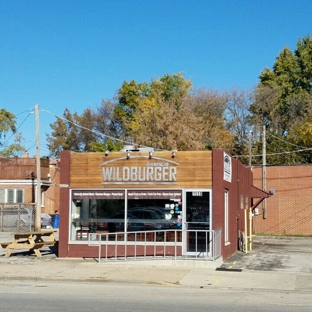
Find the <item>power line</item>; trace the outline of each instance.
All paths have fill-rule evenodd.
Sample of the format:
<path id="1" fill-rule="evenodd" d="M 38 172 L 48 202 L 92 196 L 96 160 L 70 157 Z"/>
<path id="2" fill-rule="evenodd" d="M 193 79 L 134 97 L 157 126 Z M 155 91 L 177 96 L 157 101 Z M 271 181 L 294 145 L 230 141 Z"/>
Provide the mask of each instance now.
<path id="1" fill-rule="evenodd" d="M 115 137 L 110 136 L 103 133 L 100 133 L 91 129 L 84 127 L 69 120 L 63 117 L 61 117 L 47 110 L 42 109 L 41 111 L 43 111 L 53 115 L 55 117 L 70 123 L 78 127 L 79 128 L 86 130 L 97 135 L 106 137 L 111 139 L 114 140 L 121 142 L 125 144 L 135 144 L 135 143 L 119 139 Z M 148 147 L 146 146 L 141 146 L 144 147 Z"/>
<path id="2" fill-rule="evenodd" d="M 268 132 L 267 133 L 267 134 L 281 141 L 290 145 L 297 146 L 295 147 L 305 148 L 302 146 L 300 146 L 289 142 L 274 135 Z"/>
<path id="3" fill-rule="evenodd" d="M 29 114 L 35 113 L 34 112 L 34 107 L 32 107 L 29 109 L 14 115 L 16 116 L 16 117 L 24 113 L 29 112 Z"/>
<path id="4" fill-rule="evenodd" d="M 12 134 L 3 144 L 3 146 L 6 146 L 7 143 L 16 133 L 24 123 L 32 113 L 30 112 L 21 123 L 16 130 L 15 133 Z"/>
<path id="5" fill-rule="evenodd" d="M 293 151 L 282 152 L 266 154 L 266 156 L 271 156 L 278 155 L 289 154 L 303 152 L 307 151 L 312 150 L 312 148 L 307 148 L 305 149 L 304 149 Z M 232 156 L 236 158 L 249 157 L 249 155 L 234 155 L 236 156 Z M 259 155 L 251 155 L 252 159 L 254 157 L 261 157 L 264 155 L 260 154 L 261 155 L 257 154 Z"/>

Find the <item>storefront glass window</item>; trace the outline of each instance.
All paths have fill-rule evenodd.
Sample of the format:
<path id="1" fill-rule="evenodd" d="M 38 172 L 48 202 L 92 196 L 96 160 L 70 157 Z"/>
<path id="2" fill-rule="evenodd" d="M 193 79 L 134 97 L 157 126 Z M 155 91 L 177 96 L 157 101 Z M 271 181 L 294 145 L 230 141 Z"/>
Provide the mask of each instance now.
<path id="1" fill-rule="evenodd" d="M 95 233 L 101 230 L 103 233 L 107 232 L 124 231 L 124 200 L 112 199 L 113 200 L 101 199 L 82 199 L 80 200 L 73 200 L 72 205 L 72 211 L 73 237 L 72 238 L 80 240 L 84 240 L 88 239 L 89 233 Z"/>
<path id="2" fill-rule="evenodd" d="M 124 231 L 124 218 L 125 200 L 124 191 L 104 190 L 72 190 L 72 196 L 71 215 L 72 219 L 71 236 L 71 240 L 88 240 L 90 233 L 100 232 L 105 233 L 119 231 Z"/>
<path id="3" fill-rule="evenodd" d="M 179 222 L 179 217 L 182 213 L 182 201 L 176 202 L 169 199 L 152 199 L 146 200 L 139 199 L 135 200 L 128 200 L 128 215 L 136 219 L 141 223 L 140 230 L 159 230 L 176 229 L 181 228 L 181 222 Z"/>
<path id="4" fill-rule="evenodd" d="M 76 190 L 72 192 L 71 218 L 72 217 L 71 240 L 88 240 L 90 233 L 99 233 L 134 232 L 148 231 L 153 232 L 159 231 L 163 233 L 157 237 L 157 241 L 164 240 L 165 231 L 172 229 L 182 229 L 182 224 L 181 220 L 182 216 L 182 191 L 141 191 L 143 190 L 136 191 L 132 190 L 127 192 L 128 198 L 127 204 L 125 200 L 125 191 L 111 191 L 107 190 L 103 191 L 91 190 L 86 191 Z M 147 236 L 128 235 L 128 240 L 137 240 L 140 236 L 144 241 Z M 149 233 L 150 240 L 154 240 L 156 236 Z M 127 215 L 125 220 L 125 213 L 127 210 Z M 115 235 L 110 236 L 115 238 Z"/>

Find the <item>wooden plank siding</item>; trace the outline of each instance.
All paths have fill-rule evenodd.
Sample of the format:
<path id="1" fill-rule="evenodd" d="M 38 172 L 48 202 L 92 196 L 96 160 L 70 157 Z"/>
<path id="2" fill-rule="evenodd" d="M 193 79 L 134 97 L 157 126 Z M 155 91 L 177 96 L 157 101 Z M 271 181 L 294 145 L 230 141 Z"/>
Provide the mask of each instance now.
<path id="1" fill-rule="evenodd" d="M 171 151 L 155 151 L 151 159 L 148 158 L 148 152 L 131 152 L 129 159 L 126 159 L 126 152 L 111 152 L 106 157 L 104 153 L 76 153 L 72 152 L 70 158 L 70 187 L 73 188 L 126 188 L 206 188 L 212 188 L 212 151 L 178 151 L 173 159 Z M 142 181 L 131 184 L 131 182 L 122 184 L 121 183 L 102 184 L 104 179 L 103 176 L 102 167 L 110 167 L 117 168 L 121 171 L 123 167 L 141 167 L 146 168 L 148 164 L 158 164 L 161 163 L 176 167 L 176 184 L 166 184 L 154 182 L 149 184 Z"/>
<path id="2" fill-rule="evenodd" d="M 0 180 L 28 180 L 32 179 L 32 174 L 34 179 L 36 179 L 37 172 L 36 163 L 36 158 L 0 158 Z M 48 181 L 49 165 L 49 159 L 40 159 L 41 175 L 41 179 Z"/>

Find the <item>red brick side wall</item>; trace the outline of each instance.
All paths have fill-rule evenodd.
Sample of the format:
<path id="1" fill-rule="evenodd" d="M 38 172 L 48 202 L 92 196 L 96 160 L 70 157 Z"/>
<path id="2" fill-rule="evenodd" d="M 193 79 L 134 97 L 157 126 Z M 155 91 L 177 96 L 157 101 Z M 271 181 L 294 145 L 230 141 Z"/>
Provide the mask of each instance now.
<path id="1" fill-rule="evenodd" d="M 267 214 L 267 218 L 263 220 L 262 211 L 263 213 L 262 205 L 259 206 L 260 215 L 253 218 L 253 229 L 254 233 L 274 234 L 305 235 L 312 235 L 312 164 L 307 165 L 281 166 L 268 166 L 266 169 L 266 178 L 267 192 L 271 189 L 275 189 L 275 194 L 266 200 Z M 262 188 L 262 168 L 256 166 L 253 170 L 254 182 L 255 186 Z"/>
<path id="2" fill-rule="evenodd" d="M 213 228 L 216 229 L 221 228 L 222 232 L 222 240 L 221 244 L 223 259 L 227 258 L 236 252 L 239 247 L 240 236 L 243 231 L 247 235 L 249 235 L 248 228 L 245 230 L 244 209 L 248 209 L 251 205 L 251 197 L 252 173 L 249 168 L 246 167 L 235 159 L 232 157 L 232 183 L 223 180 L 223 155 L 224 151 L 220 149 L 213 149 L 213 207 L 212 211 L 213 215 Z M 229 244 L 225 246 L 224 239 L 224 220 L 225 216 L 224 211 L 224 194 L 226 188 L 229 193 L 229 203 L 228 212 L 229 224 L 228 228 L 229 238 Z M 241 203 L 241 198 L 244 201 Z"/>
<path id="3" fill-rule="evenodd" d="M 58 257 L 68 257 L 68 242 L 69 236 L 68 232 L 69 216 L 68 212 L 69 202 L 69 194 L 70 172 L 70 151 L 61 151 L 61 159 L 60 168 L 61 172 L 60 181 L 60 207 L 61 205 L 59 214 L 60 216 L 59 234 Z"/>

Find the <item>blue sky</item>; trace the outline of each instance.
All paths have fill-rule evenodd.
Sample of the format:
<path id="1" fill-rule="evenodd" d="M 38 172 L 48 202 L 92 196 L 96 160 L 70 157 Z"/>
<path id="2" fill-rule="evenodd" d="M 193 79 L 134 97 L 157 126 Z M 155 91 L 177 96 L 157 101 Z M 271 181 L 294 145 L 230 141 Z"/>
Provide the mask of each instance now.
<path id="1" fill-rule="evenodd" d="M 124 81 L 149 82 L 153 78 L 168 74 L 182 72 L 185 77 L 193 81 L 193 86 L 222 90 L 231 88 L 252 89 L 257 83 L 260 72 L 267 66 L 271 68 L 279 52 L 286 46 L 294 50 L 299 37 L 311 36 L 312 20 L 312 0 L 293 1 L 285 0 L 242 1 L 224 0 L 213 1 L 207 0 L 67 0 L 0 0 L 0 106 L 17 115 L 17 125 L 25 140 L 23 144 L 28 148 L 31 156 L 36 155 L 35 142 L 36 138 L 35 113 L 29 114 L 34 108 L 35 103 L 39 105 L 41 155 L 48 155 L 44 133 L 50 133 L 50 124 L 56 121 L 55 115 L 62 116 L 65 109 L 81 114 L 85 108 L 100 106 L 102 99 L 111 99 Z M 3 143 L 10 144 L 14 138 L 9 135 Z"/>

